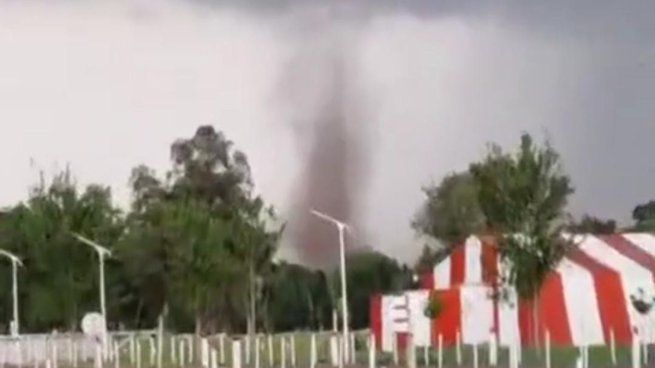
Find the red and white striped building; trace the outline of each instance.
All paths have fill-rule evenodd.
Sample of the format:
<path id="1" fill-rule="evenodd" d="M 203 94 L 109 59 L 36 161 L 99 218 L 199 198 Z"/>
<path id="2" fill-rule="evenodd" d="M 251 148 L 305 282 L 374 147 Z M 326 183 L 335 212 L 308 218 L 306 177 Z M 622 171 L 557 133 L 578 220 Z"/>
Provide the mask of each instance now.
<path id="1" fill-rule="evenodd" d="M 493 292 L 493 282 L 502 268 L 495 243 L 492 238 L 470 236 L 464 243 L 456 246 L 450 256 L 435 266 L 432 273 L 422 278 L 422 288 L 397 295 L 373 296 L 371 302 L 371 327 L 381 348 L 386 351 L 392 351 L 395 337 L 402 341 L 410 330 L 417 346 L 436 345 L 438 336 L 442 336 L 445 345 L 454 344 L 459 333 L 464 344 L 478 344 L 487 342 L 491 333 L 496 331 L 501 346 L 520 339 L 523 345 L 533 344 L 536 335 L 542 341 L 547 330 L 554 345 L 591 345 L 608 344 L 612 336 L 618 344 L 629 344 L 632 339 L 632 329 L 638 326 L 645 340 L 655 342 L 651 327 L 654 321 L 646 320 L 633 308 L 630 297 L 642 290 L 646 296 L 655 296 L 655 235 L 643 233 L 600 235 L 580 235 L 573 238 L 577 246 L 565 256 L 556 269 L 546 279 L 537 302 L 538 319 L 535 326 L 532 302 L 521 300 L 510 294 L 506 301 L 495 302 L 491 296 Z M 430 320 L 424 316 L 423 310 L 431 292 L 439 296 L 444 308 L 437 320 Z"/>

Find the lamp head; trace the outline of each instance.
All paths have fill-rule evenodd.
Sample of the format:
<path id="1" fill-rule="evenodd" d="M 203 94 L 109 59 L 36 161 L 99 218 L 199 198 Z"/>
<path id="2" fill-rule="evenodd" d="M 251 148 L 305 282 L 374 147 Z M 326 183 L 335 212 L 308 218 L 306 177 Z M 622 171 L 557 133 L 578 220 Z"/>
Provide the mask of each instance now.
<path id="1" fill-rule="evenodd" d="M 79 234 L 73 232 L 73 236 L 79 241 L 92 247 L 99 255 L 100 256 L 106 256 L 111 257 L 111 251 L 108 249 L 91 240 L 86 238 Z"/>
<path id="2" fill-rule="evenodd" d="M 19 265 L 19 266 L 23 266 L 23 264 L 21 260 L 15 255 L 5 250 L 0 249 L 0 255 L 4 256 L 10 259 L 12 263 L 15 263 Z"/>

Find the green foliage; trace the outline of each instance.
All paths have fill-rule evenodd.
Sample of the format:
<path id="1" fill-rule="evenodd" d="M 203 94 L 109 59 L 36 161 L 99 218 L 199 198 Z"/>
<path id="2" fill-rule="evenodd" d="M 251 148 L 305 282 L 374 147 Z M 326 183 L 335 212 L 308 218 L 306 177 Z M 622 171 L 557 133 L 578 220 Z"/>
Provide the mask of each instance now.
<path id="1" fill-rule="evenodd" d="M 568 196 L 573 192 L 569 177 L 562 172 L 559 156 L 547 142 L 543 147 L 535 145 L 529 135 L 524 134 L 521 139 L 521 146 L 516 154 L 506 154 L 497 146 L 492 147 L 484 162 L 471 165 L 471 172 L 479 187 L 479 201 L 483 212 L 492 231 L 498 235 L 501 256 L 506 263 L 507 273 L 505 281 L 514 286 L 521 297 L 530 298 L 537 294 L 545 278 L 563 255 L 565 250 L 570 244 L 560 236 L 563 225 L 564 211 Z"/>
<path id="2" fill-rule="evenodd" d="M 456 243 L 445 244 L 431 245 L 425 244 L 422 249 L 422 251 L 414 265 L 414 270 L 419 274 L 423 274 L 427 272 L 432 272 L 434 266 L 450 255 Z"/>
<path id="3" fill-rule="evenodd" d="M 485 218 L 478 200 L 478 184 L 468 172 L 450 174 L 444 178 L 438 186 L 433 185 L 422 188 L 427 198 L 422 207 L 416 215 L 411 226 L 418 232 L 438 239 L 448 244 L 463 240 L 468 236 L 483 231 L 485 226 Z"/>
<path id="4" fill-rule="evenodd" d="M 26 266 L 19 271 L 21 323 L 21 331 L 43 332 L 52 329 L 75 329 L 85 313 L 99 310 L 98 269 L 97 255 L 92 249 L 73 238 L 72 233 L 79 233 L 111 249 L 113 256 L 105 261 L 109 328 L 153 328 L 159 315 L 166 314 L 167 328 L 179 331 L 211 332 L 220 330 L 242 332 L 248 321 L 255 321 L 268 330 L 289 330 L 331 327 L 333 310 L 339 298 L 338 279 L 323 272 L 284 263 L 276 265 L 273 261 L 285 227 L 278 219 L 274 209 L 253 193 L 253 181 L 246 155 L 238 150 L 222 133 L 203 125 L 191 138 L 176 140 L 171 147 L 171 168 L 161 177 L 145 165 L 134 167 L 131 177 L 132 201 L 129 212 L 123 214 L 113 205 L 109 188 L 92 185 L 79 189 L 69 171 L 61 172 L 47 186 L 44 179 L 31 190 L 29 198 L 4 212 L 0 220 L 0 247 L 19 254 Z M 349 297 L 353 328 L 368 327 L 369 298 L 372 293 L 397 291 L 410 285 L 411 271 L 377 252 L 348 256 Z M 11 293 L 0 293 L 0 321 L 8 321 L 11 313 Z M 0 287 L 9 291 L 11 283 L 9 262 L 0 262 Z"/>
<path id="5" fill-rule="evenodd" d="M 635 221 L 634 231 L 655 231 L 655 200 L 652 200 L 646 203 L 642 204 L 635 207 L 632 213 L 632 217 Z"/>
<path id="6" fill-rule="evenodd" d="M 80 194 L 70 172 L 67 170 L 55 176 L 50 184 L 46 185 L 44 180 L 32 189 L 29 199 L 10 210 L 1 223 L 0 247 L 10 250 L 21 256 L 25 265 L 19 274 L 21 285 L 21 318 L 28 329 L 41 331 L 51 328 L 67 328 L 75 326 L 86 311 L 99 310 L 97 285 L 98 281 L 98 261 L 95 251 L 71 237 L 74 231 L 111 245 L 120 235 L 122 228 L 120 213 L 112 204 L 110 189 L 94 185 L 87 186 Z M 3 265 L 0 274 L 9 274 L 8 265 Z"/>
<path id="7" fill-rule="evenodd" d="M 431 294 L 428 299 L 426 305 L 424 309 L 424 314 L 427 318 L 432 319 L 437 319 L 441 314 L 443 310 L 443 304 L 440 298 L 435 294 Z"/>
<path id="8" fill-rule="evenodd" d="M 349 255 L 346 260 L 346 274 L 348 290 L 348 304 L 350 313 L 351 325 L 354 329 L 367 328 L 369 323 L 370 296 L 378 293 L 388 293 L 402 290 L 409 286 L 408 280 L 411 280 L 411 272 L 399 265 L 397 261 L 377 252 L 370 251 Z M 333 289 L 340 292 L 338 269 L 333 274 Z"/>
<path id="9" fill-rule="evenodd" d="M 165 304 L 178 314 L 186 314 L 185 318 L 176 318 L 178 324 L 185 327 L 189 320 L 194 320 L 196 331 L 240 328 L 247 317 L 248 301 L 258 299 L 256 282 L 270 271 L 270 265 L 284 226 L 275 226 L 276 217 L 273 208 L 266 207 L 262 198 L 251 196 L 252 182 L 247 156 L 233 148 L 233 144 L 211 126 L 201 126 L 193 137 L 176 141 L 171 147 L 172 168 L 166 175 L 167 181 L 158 180 L 153 170 L 141 165 L 134 169 L 131 180 L 134 196 L 123 248 L 126 260 L 126 267 L 135 290 L 141 290 L 137 305 L 149 305 L 151 310 L 161 312 Z M 152 262 L 151 268 L 139 266 L 145 262 Z M 159 285 L 159 291 L 146 291 L 155 285 Z"/>
<path id="10" fill-rule="evenodd" d="M 574 222 L 567 226 L 568 231 L 574 233 L 583 234 L 587 233 L 592 234 L 611 234 L 616 233 L 617 229 L 617 225 L 616 221 L 611 219 L 605 220 L 588 215 L 584 215 L 579 222 Z"/>
<path id="11" fill-rule="evenodd" d="M 329 294 L 326 276 L 322 271 L 313 271 L 298 265 L 283 262 L 275 267 L 265 288 L 266 302 L 269 320 L 267 323 L 269 330 L 282 331 L 289 331 L 301 328 L 310 328 L 315 329 L 331 327 L 331 319 L 332 305 Z"/>

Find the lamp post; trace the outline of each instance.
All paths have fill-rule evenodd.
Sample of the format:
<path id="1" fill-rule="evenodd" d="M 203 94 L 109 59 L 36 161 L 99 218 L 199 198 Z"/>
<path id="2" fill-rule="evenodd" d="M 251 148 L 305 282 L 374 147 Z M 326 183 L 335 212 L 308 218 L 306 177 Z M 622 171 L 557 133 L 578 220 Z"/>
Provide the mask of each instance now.
<path id="1" fill-rule="evenodd" d="M 345 223 L 334 218 L 328 215 L 315 210 L 311 210 L 312 214 L 323 220 L 334 224 L 337 228 L 339 233 L 340 253 L 340 267 L 342 303 L 342 314 L 343 336 L 341 360 L 340 362 L 343 366 L 344 357 L 349 353 L 349 343 L 348 312 L 347 293 L 345 261 L 345 247 L 344 230 L 349 230 L 349 226 Z"/>
<path id="2" fill-rule="evenodd" d="M 106 311 L 105 290 L 104 267 L 104 257 L 111 257 L 111 251 L 95 242 L 86 238 L 79 234 L 73 232 L 73 236 L 79 241 L 85 244 L 90 246 L 97 252 L 99 259 L 99 273 L 100 295 L 100 303 L 101 313 L 103 317 L 105 325 L 105 335 L 103 339 L 103 352 L 106 356 L 108 354 L 107 337 L 106 338 L 107 328 L 106 326 L 107 322 Z"/>
<path id="3" fill-rule="evenodd" d="M 0 250 L 0 255 L 4 256 L 10 259 L 12 266 L 12 281 L 13 303 L 13 321 L 11 331 L 12 336 L 18 336 L 19 332 L 18 298 L 17 273 L 17 266 L 23 266 L 23 264 L 19 258 L 13 254 L 9 252 L 4 250 Z"/>

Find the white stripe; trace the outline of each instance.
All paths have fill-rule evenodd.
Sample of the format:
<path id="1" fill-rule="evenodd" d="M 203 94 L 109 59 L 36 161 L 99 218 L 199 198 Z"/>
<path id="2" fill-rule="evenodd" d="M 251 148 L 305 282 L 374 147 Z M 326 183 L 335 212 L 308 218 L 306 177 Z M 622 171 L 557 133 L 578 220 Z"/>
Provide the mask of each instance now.
<path id="1" fill-rule="evenodd" d="M 499 343 L 503 346 L 508 346 L 516 342 L 520 342 L 520 336 L 518 322 L 518 304 L 515 290 L 511 287 L 507 292 L 506 298 L 501 299 L 498 303 L 499 325 Z"/>
<path id="2" fill-rule="evenodd" d="M 390 314 L 393 320 L 392 329 L 393 332 L 407 332 L 409 329 L 409 325 L 408 321 L 409 317 L 409 312 L 407 304 L 407 299 L 404 294 L 399 296 L 393 296 Z"/>
<path id="3" fill-rule="evenodd" d="M 434 279 L 435 279 L 434 284 L 435 289 L 445 289 L 451 286 L 450 276 L 451 272 L 451 260 L 450 255 L 444 259 L 435 266 L 433 271 Z"/>
<path id="4" fill-rule="evenodd" d="M 632 243 L 646 252 L 651 255 L 655 256 L 655 238 L 652 234 L 644 233 L 627 233 L 621 235 Z"/>
<path id="5" fill-rule="evenodd" d="M 563 289 L 564 299 L 573 345 L 579 346 L 583 344 L 591 345 L 604 343 L 604 337 L 594 282 L 591 272 L 564 258 L 559 264 L 557 271 L 561 278 Z"/>
<path id="6" fill-rule="evenodd" d="M 394 299 L 396 297 L 390 296 L 382 296 L 381 305 L 381 314 L 382 326 L 381 330 L 382 344 L 381 349 L 386 352 L 392 352 L 393 350 L 394 335 L 393 328 L 393 319 L 390 312 L 392 308 Z"/>
<path id="7" fill-rule="evenodd" d="M 460 289 L 462 326 L 462 338 L 464 343 L 469 344 L 479 344 L 488 341 L 489 334 L 493 327 L 493 305 L 489 295 L 492 289 L 482 286 L 462 286 Z"/>
<path id="8" fill-rule="evenodd" d="M 465 284 L 472 284 L 476 285 L 481 283 L 482 279 L 482 245 L 480 239 L 474 236 L 471 236 L 466 239 L 464 252 L 465 254 Z"/>
<path id="9" fill-rule="evenodd" d="M 641 266 L 632 260 L 624 256 L 613 248 L 609 246 L 599 239 L 593 236 L 586 236 L 580 245 L 580 249 L 595 259 L 609 267 L 619 272 L 624 292 L 625 302 L 628 307 L 628 314 L 631 326 L 638 326 L 640 321 L 630 299 L 630 295 L 636 295 L 639 289 L 643 290 L 647 296 L 655 295 L 655 286 L 653 282 L 651 271 Z"/>
<path id="10" fill-rule="evenodd" d="M 431 328 L 431 320 L 425 316 L 424 311 L 427 301 L 428 301 L 429 291 L 425 290 L 418 290 L 416 291 L 408 291 L 407 294 L 409 298 L 410 316 L 411 328 L 416 346 L 430 346 Z"/>
<path id="11" fill-rule="evenodd" d="M 408 318 L 408 313 L 407 309 L 402 309 L 392 308 L 389 313 L 390 313 L 392 319 L 395 320 L 403 320 Z"/>

